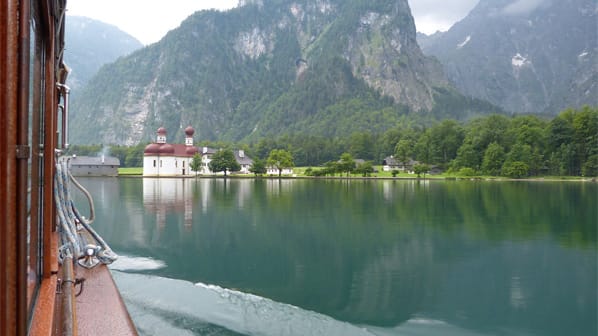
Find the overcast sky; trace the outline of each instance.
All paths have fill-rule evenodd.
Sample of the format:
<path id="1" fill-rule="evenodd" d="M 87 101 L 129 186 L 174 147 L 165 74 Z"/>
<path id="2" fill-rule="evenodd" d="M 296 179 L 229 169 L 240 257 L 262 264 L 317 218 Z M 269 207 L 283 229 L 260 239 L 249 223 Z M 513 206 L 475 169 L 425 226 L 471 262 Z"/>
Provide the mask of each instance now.
<path id="1" fill-rule="evenodd" d="M 160 40 L 168 31 L 178 27 L 183 20 L 196 11 L 211 8 L 223 10 L 229 9 L 237 5 L 239 0 L 100 0 L 67 0 L 68 15 L 84 16 L 114 25 L 135 37 L 146 45 Z M 418 31 L 430 34 L 438 30 L 445 31 L 455 22 L 463 18 L 477 4 L 478 0 L 409 0 Z"/>

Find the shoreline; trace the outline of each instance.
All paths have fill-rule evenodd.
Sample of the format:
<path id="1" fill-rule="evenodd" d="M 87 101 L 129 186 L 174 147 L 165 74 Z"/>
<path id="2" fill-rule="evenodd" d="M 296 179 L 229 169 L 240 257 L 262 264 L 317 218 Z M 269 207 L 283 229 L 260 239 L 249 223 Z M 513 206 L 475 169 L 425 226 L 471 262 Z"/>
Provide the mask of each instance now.
<path id="1" fill-rule="evenodd" d="M 238 175 L 229 175 L 225 177 L 221 175 L 212 175 L 208 176 L 204 175 L 170 176 L 144 176 L 140 174 L 123 174 L 114 177 L 123 178 L 147 178 L 170 179 L 190 179 L 194 178 L 199 179 L 265 179 L 275 180 L 277 179 L 294 180 L 292 179 L 333 180 L 362 181 L 373 180 L 408 181 L 468 181 L 507 182 L 572 182 L 597 183 L 598 179 L 595 177 L 588 178 L 580 177 L 540 177 L 515 179 L 502 177 L 453 177 L 449 176 L 441 177 L 363 177 L 354 176 L 348 177 L 329 176 L 325 177 L 303 176 L 260 176 Z M 91 177 L 108 177 L 106 176 L 88 176 Z"/>

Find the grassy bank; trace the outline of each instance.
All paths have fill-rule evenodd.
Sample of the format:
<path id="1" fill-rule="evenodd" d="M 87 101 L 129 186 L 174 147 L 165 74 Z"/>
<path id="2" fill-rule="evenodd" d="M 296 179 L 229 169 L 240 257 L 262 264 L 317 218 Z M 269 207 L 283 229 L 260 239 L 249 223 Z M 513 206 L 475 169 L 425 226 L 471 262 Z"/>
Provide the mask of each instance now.
<path id="1" fill-rule="evenodd" d="M 441 174 L 435 175 L 426 174 L 425 179 L 456 179 L 479 180 L 514 180 L 506 177 L 478 175 L 474 176 L 463 176 L 456 174 L 450 174 L 445 173 Z M 519 179 L 516 180 L 535 180 L 540 181 L 544 180 L 549 181 L 573 181 L 592 180 L 592 177 L 562 176 L 538 176 Z M 400 172 L 393 177 L 392 172 L 387 172 L 382 170 L 382 166 L 375 166 L 375 168 L 378 172 L 371 174 L 370 178 L 386 178 L 409 179 L 413 179 L 417 177 L 417 175 Z M 119 176 L 139 176 L 143 175 L 143 167 L 133 167 L 131 168 L 118 168 Z M 305 172 L 308 167 L 296 167 L 293 169 L 295 177 L 301 178 L 306 177 Z M 236 174 L 232 176 L 243 177 L 253 177 L 253 174 Z M 349 178 L 362 178 L 362 174 L 350 174 Z M 341 176 L 346 178 L 346 173 Z M 335 177 L 341 177 L 338 173 Z M 270 175 L 265 176 L 270 178 Z M 274 174 L 272 177 L 276 177 Z M 424 175 L 421 176 L 423 179 Z"/>
<path id="2" fill-rule="evenodd" d="M 118 168 L 118 172 L 119 176 L 136 175 L 142 175 L 143 173 L 143 168 L 141 167 L 128 167 L 126 168 Z"/>

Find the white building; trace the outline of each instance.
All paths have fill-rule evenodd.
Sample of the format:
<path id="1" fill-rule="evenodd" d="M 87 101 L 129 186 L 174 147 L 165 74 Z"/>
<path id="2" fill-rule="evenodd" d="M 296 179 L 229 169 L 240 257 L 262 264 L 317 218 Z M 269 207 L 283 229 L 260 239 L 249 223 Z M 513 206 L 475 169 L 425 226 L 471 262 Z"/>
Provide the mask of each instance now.
<path id="1" fill-rule="evenodd" d="M 407 161 L 403 162 L 391 155 L 392 156 L 386 157 L 383 161 L 383 171 L 389 172 L 393 170 L 401 171 L 402 172 L 406 172 L 410 174 L 414 174 L 413 167 L 419 163 L 419 162 L 412 159 L 408 159 Z"/>
<path id="2" fill-rule="evenodd" d="M 253 164 L 253 160 L 246 155 L 245 154 L 244 150 L 235 150 L 234 153 L 235 157 L 241 168 L 240 173 L 245 174 L 249 174 L 250 172 L 249 170 Z"/>
<path id="3" fill-rule="evenodd" d="M 199 173 L 206 175 L 212 175 L 214 174 L 209 167 L 209 164 L 212 160 L 212 156 L 219 151 L 208 147 L 203 147 L 200 153 L 202 160 L 202 164 Z M 235 150 L 233 151 L 236 161 L 242 167 L 238 173 L 245 174 L 250 174 L 249 170 L 253 164 L 253 160 L 245 154 L 244 150 Z"/>
<path id="4" fill-rule="evenodd" d="M 209 166 L 210 161 L 211 163 L 212 157 L 217 151 L 217 150 L 207 147 L 203 147 L 200 154 L 201 156 L 201 166 L 199 172 L 199 174 L 205 175 L 209 175 L 213 174 L 209 167 Z"/>
<path id="5" fill-rule="evenodd" d="M 199 152 L 197 147 L 193 146 L 193 141 L 194 129 L 190 126 L 185 129 L 185 144 L 168 144 L 166 140 L 167 131 L 161 126 L 157 131 L 156 142 L 148 145 L 144 151 L 143 172 L 143 176 L 152 177 L 166 177 L 195 175 L 196 172 L 192 170 L 190 166 L 193 158 L 196 153 L 200 155 L 201 159 L 201 164 L 197 173 L 201 175 L 212 175 L 214 174 L 209 167 L 212 157 L 218 150 L 204 147 Z M 234 154 L 237 161 L 241 167 L 240 173 L 245 174 L 250 174 L 249 170 L 253 163 L 253 160 L 245 154 L 244 150 L 234 150 Z"/>
<path id="6" fill-rule="evenodd" d="M 279 169 L 275 167 L 271 166 L 268 166 L 267 169 L 266 174 L 269 175 L 273 175 L 277 176 L 279 175 Z M 282 175 L 293 175 L 293 168 L 283 168 L 281 172 L 280 173 Z"/>
<path id="7" fill-rule="evenodd" d="M 167 133 L 165 128 L 161 127 L 157 130 L 157 137 L 155 142 L 146 146 L 144 151 L 143 172 L 143 176 L 153 176 L 157 177 L 170 176 L 180 176 L 193 175 L 196 173 L 191 170 L 190 164 L 194 155 L 198 152 L 196 147 L 193 146 L 193 141 L 194 129 L 190 126 L 185 129 L 185 144 L 170 144 L 166 142 L 166 137 Z"/>

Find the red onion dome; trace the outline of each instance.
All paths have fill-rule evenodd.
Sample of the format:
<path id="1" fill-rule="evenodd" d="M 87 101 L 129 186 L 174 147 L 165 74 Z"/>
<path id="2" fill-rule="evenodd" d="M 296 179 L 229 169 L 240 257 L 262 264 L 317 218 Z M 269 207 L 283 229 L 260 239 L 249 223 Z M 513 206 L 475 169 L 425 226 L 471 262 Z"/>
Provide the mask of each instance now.
<path id="1" fill-rule="evenodd" d="M 163 144 L 160 148 L 160 153 L 163 154 L 174 154 L 175 150 L 173 146 L 169 144 Z"/>
<path id="2" fill-rule="evenodd" d="M 194 128 L 193 128 L 190 126 L 188 126 L 185 130 L 185 135 L 186 133 L 187 137 L 191 137 L 193 136 L 195 132 Z"/>
<path id="3" fill-rule="evenodd" d="M 160 127 L 159 129 L 158 127 L 157 134 L 160 135 L 166 135 L 167 133 L 166 129 L 164 127 Z"/>
<path id="4" fill-rule="evenodd" d="M 186 154 L 190 155 L 194 155 L 194 154 L 198 153 L 198 152 L 197 148 L 193 146 L 189 146 L 186 150 Z"/>
<path id="5" fill-rule="evenodd" d="M 145 147 L 144 154 L 159 154 L 160 152 L 160 144 L 155 143 L 151 143 L 153 144 L 150 144 Z"/>

